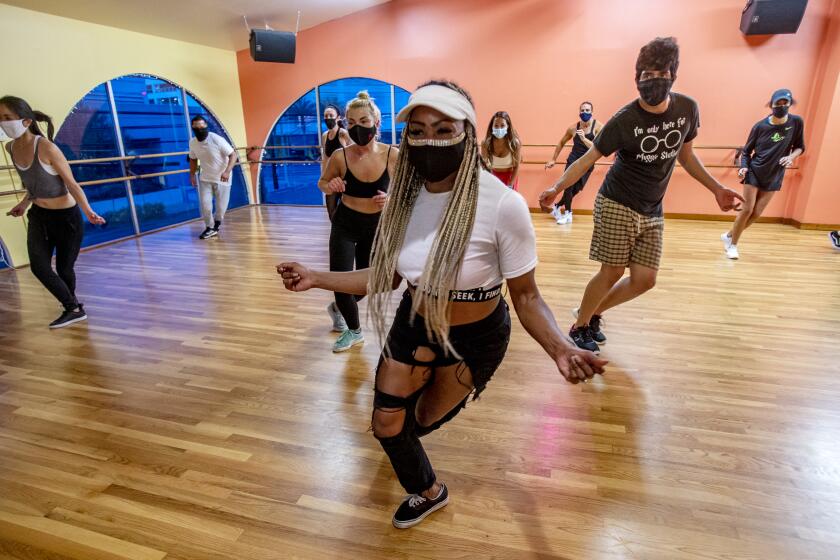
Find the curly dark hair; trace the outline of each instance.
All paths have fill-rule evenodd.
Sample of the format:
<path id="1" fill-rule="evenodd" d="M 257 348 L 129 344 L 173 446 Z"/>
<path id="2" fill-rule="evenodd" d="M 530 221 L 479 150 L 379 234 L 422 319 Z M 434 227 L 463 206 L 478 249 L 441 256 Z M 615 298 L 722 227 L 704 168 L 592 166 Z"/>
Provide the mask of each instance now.
<path id="1" fill-rule="evenodd" d="M 672 79 L 676 79 L 679 62 L 679 47 L 675 37 L 658 37 L 641 48 L 636 63 L 636 81 L 638 81 L 643 70 L 670 70 Z"/>

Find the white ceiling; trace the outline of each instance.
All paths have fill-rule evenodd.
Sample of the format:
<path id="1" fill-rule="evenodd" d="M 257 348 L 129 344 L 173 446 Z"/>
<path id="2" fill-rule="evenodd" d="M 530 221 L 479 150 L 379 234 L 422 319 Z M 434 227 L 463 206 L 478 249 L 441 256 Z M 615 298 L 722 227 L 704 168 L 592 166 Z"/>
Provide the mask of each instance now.
<path id="1" fill-rule="evenodd" d="M 1 0 L 5 3 L 28 9 L 123 29 L 231 50 L 240 50 L 248 47 L 248 35 L 242 16 L 247 16 L 250 26 L 263 28 L 266 22 L 274 30 L 294 31 L 298 10 L 301 10 L 301 30 L 385 2 L 389 0 Z"/>

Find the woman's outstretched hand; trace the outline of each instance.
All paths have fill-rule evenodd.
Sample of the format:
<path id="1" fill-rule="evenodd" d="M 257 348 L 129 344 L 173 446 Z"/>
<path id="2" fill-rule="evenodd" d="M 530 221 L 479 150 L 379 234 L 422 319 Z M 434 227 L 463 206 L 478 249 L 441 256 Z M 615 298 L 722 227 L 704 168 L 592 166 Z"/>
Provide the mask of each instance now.
<path id="1" fill-rule="evenodd" d="M 314 273 L 309 268 L 295 262 L 281 264 L 276 266 L 277 273 L 281 275 L 285 288 L 294 292 L 300 292 L 315 288 Z"/>
<path id="2" fill-rule="evenodd" d="M 603 359 L 598 358 L 595 354 L 589 351 L 576 348 L 568 348 L 568 350 L 555 358 L 557 366 L 560 372 L 569 383 L 576 384 L 581 381 L 586 382 L 597 374 L 603 374 L 608 361 Z"/>

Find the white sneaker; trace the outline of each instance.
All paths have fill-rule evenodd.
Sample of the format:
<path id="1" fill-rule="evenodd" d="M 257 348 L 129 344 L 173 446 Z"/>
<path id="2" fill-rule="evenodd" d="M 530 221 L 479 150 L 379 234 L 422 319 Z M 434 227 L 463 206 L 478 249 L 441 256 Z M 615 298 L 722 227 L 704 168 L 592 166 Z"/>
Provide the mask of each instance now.
<path id="1" fill-rule="evenodd" d="M 723 232 L 720 237 L 724 244 L 724 249 L 727 250 L 731 244 L 731 238 L 729 234 L 729 232 Z"/>
<path id="2" fill-rule="evenodd" d="M 568 211 L 566 214 L 567 218 L 566 219 L 566 223 L 572 223 L 573 219 L 573 215 L 572 211 Z"/>
<path id="3" fill-rule="evenodd" d="M 739 252 L 736 245 L 729 244 L 726 248 L 726 254 L 727 258 L 734 260 L 739 258 Z"/>
<path id="4" fill-rule="evenodd" d="M 556 220 L 558 220 L 560 217 L 557 207 L 554 207 L 551 212 L 550 215 Z"/>
<path id="5" fill-rule="evenodd" d="M 345 320 L 339 311 L 334 301 L 327 306 L 327 311 L 331 319 L 333 324 L 332 331 L 342 333 L 347 329 L 347 325 Z"/>
<path id="6" fill-rule="evenodd" d="M 562 225 L 568 223 L 568 212 L 564 212 L 558 215 L 556 222 L 558 225 Z"/>

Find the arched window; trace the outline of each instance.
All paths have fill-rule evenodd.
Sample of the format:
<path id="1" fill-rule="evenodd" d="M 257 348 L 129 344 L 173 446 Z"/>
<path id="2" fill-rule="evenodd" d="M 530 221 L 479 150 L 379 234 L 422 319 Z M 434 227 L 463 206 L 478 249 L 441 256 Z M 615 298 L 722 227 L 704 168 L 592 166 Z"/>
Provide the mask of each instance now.
<path id="1" fill-rule="evenodd" d="M 70 165 L 78 182 L 105 181 L 85 188 L 85 192 L 95 211 L 109 222 L 103 227 L 92 226 L 86 222 L 84 245 L 91 245 L 140 233 L 199 217 L 197 191 L 190 185 L 187 153 L 190 136 L 190 119 L 196 115 L 204 115 L 210 129 L 234 144 L 216 117 L 193 95 L 174 83 L 150 75 L 132 74 L 111 80 L 95 87 L 73 108 L 56 135 L 56 143 L 69 160 L 142 156 L 129 162 L 111 161 Z M 234 169 L 230 203 L 231 208 L 249 204 L 243 170 L 238 166 Z M 124 176 L 141 177 L 117 181 L 106 180 Z M 159 156 L 170 152 L 185 152 L 177 155 Z M 168 174 L 152 177 L 141 176 L 158 173 Z"/>
<path id="2" fill-rule="evenodd" d="M 340 107 L 343 115 L 346 103 L 362 90 L 367 90 L 382 112 L 381 142 L 397 144 L 404 125 L 394 126 L 395 116 L 407 103 L 409 92 L 400 87 L 375 79 L 354 77 L 332 81 L 311 89 L 297 100 L 279 116 L 266 139 L 265 146 L 274 146 L 263 152 L 258 181 L 261 202 L 267 204 L 323 205 L 323 195 L 316 185 L 320 175 L 320 136 L 326 129 L 321 118 L 325 107 L 330 104 Z"/>

